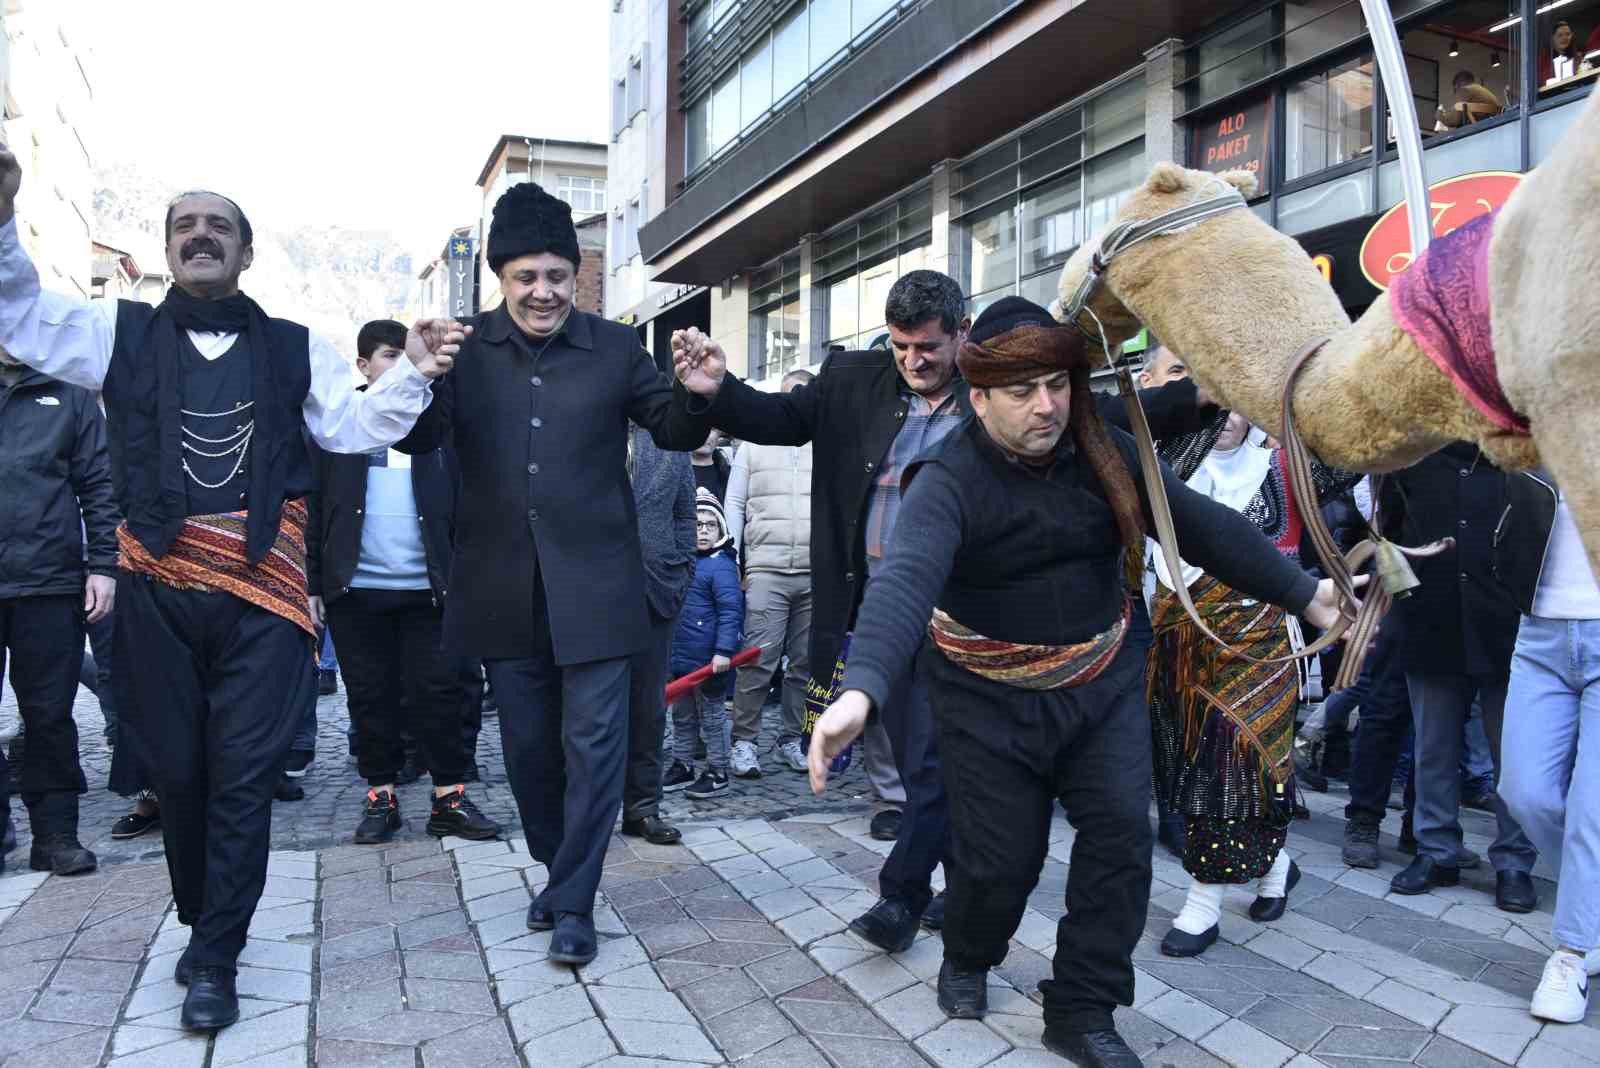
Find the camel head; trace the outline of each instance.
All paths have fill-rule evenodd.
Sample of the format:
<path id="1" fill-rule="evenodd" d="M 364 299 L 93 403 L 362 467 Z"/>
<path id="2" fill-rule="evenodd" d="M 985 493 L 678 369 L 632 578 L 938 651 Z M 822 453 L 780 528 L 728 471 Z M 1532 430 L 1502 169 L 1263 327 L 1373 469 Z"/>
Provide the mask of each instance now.
<path id="1" fill-rule="evenodd" d="M 1063 268 L 1056 299 L 1050 309 L 1058 320 L 1065 321 L 1065 305 L 1072 299 L 1107 231 L 1123 222 L 1147 220 L 1220 194 L 1231 186 L 1248 197 L 1256 192 L 1256 179 L 1250 172 L 1234 171 L 1215 174 L 1163 162 L 1156 165 L 1142 185 L 1125 199 L 1115 219 L 1101 232 L 1079 247 Z M 1092 336 L 1098 332 L 1093 320 L 1097 318 L 1104 335 L 1105 347 L 1092 343 L 1090 349 L 1104 359 L 1106 346 L 1113 351 L 1138 332 L 1144 325 L 1115 292 L 1126 288 L 1102 283 L 1096 290 L 1079 322 Z M 1149 244 L 1127 253 L 1129 260 L 1148 254 Z"/>

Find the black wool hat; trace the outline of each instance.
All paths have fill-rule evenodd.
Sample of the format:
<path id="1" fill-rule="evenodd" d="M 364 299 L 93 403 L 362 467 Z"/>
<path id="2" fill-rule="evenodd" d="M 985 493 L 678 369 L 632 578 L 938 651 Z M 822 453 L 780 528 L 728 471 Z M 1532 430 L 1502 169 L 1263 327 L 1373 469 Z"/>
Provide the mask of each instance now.
<path id="1" fill-rule="evenodd" d="M 1019 326 L 1032 326 L 1055 327 L 1060 326 L 1045 308 L 1018 296 L 1007 296 L 986 307 L 977 318 L 970 329 L 968 340 L 971 344 L 980 345 Z"/>
<path id="2" fill-rule="evenodd" d="M 498 274 L 504 264 L 521 256 L 550 252 L 570 260 L 575 268 L 580 264 L 580 252 L 570 205 L 544 191 L 536 182 L 524 182 L 512 186 L 498 199 L 493 210 L 487 245 L 487 261 L 492 271 Z"/>

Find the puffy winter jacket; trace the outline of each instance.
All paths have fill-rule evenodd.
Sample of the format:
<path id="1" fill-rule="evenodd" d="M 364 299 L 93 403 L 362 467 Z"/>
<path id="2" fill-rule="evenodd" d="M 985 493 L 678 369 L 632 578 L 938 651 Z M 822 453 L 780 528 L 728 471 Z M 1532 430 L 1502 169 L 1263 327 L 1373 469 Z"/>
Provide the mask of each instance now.
<path id="1" fill-rule="evenodd" d="M 27 369 L 9 390 L 0 384 L 0 598 L 81 593 L 86 573 L 115 576 L 117 555 L 115 530 L 120 519 L 114 502 L 103 417 L 92 392 Z"/>
<path id="2" fill-rule="evenodd" d="M 715 655 L 731 656 L 739 651 L 744 610 L 744 602 L 737 562 L 730 546 L 697 556 L 695 574 L 676 622 L 671 657 L 672 675 L 680 676 L 709 663 Z"/>
<path id="3" fill-rule="evenodd" d="M 725 501 L 728 523 L 747 572 L 809 573 L 810 565 L 812 445 L 793 446 L 744 443 L 736 454 Z"/>

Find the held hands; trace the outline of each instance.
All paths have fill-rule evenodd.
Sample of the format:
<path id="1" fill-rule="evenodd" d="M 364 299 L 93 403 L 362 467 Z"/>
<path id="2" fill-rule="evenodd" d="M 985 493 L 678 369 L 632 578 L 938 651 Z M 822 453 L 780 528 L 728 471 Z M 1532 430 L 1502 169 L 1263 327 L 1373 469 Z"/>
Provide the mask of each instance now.
<path id="1" fill-rule="evenodd" d="M 689 392 L 710 398 L 716 396 L 726 372 L 726 357 L 721 347 L 694 327 L 672 333 L 671 345 L 676 376 Z"/>
<path id="2" fill-rule="evenodd" d="M 326 626 L 325 605 L 323 597 L 319 595 L 309 595 L 309 613 L 314 626 L 321 627 Z"/>
<path id="3" fill-rule="evenodd" d="M 86 580 L 84 608 L 88 624 L 98 623 L 109 615 L 113 610 L 115 597 L 115 580 L 109 576 L 91 575 Z"/>
<path id="4" fill-rule="evenodd" d="M 863 691 L 848 690 L 836 699 L 817 721 L 813 728 L 807 754 L 810 784 L 814 794 L 821 795 L 827 783 L 829 766 L 833 759 L 843 752 L 865 729 L 872 702 Z"/>
<path id="5" fill-rule="evenodd" d="M 1316 595 L 1303 612 L 1304 619 L 1320 630 L 1329 630 L 1336 624 L 1340 616 L 1339 605 L 1339 595 L 1332 579 L 1323 579 L 1318 583 Z M 1365 575 L 1354 576 L 1354 585 L 1358 590 L 1366 585 L 1371 576 Z"/>
<path id="6" fill-rule="evenodd" d="M 14 215 L 16 195 L 19 191 L 22 175 L 20 165 L 14 155 L 5 144 L 0 144 L 0 226 L 9 221 Z"/>
<path id="7" fill-rule="evenodd" d="M 731 668 L 731 662 L 730 658 L 719 654 L 714 656 L 711 662 L 713 674 L 720 674 L 725 673 Z"/>
<path id="8" fill-rule="evenodd" d="M 421 373 L 430 378 L 438 378 L 450 370 L 461 345 L 474 329 L 470 326 L 465 326 L 452 319 L 420 319 L 407 331 L 405 347 L 406 355 Z"/>

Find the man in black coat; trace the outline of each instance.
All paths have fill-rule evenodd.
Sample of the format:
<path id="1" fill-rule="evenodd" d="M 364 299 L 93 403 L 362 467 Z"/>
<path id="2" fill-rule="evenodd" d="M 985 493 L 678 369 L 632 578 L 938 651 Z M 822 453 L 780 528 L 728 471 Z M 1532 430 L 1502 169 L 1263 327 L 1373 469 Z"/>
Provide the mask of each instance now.
<path id="1" fill-rule="evenodd" d="M 1473 444 L 1457 443 L 1388 478 L 1383 503 L 1385 522 L 1399 527 L 1398 540 L 1415 545 L 1453 536 L 1455 548 L 1413 564 L 1421 587 L 1395 605 L 1389 627 L 1408 637 L 1395 652 L 1405 673 L 1412 707 L 1415 745 L 1414 781 L 1417 795 L 1414 824 L 1418 847 L 1416 859 L 1391 880 L 1395 893 L 1414 894 L 1458 883 L 1462 833 L 1459 820 L 1463 729 L 1475 698 L 1479 701 L 1498 777 L 1503 712 L 1520 611 L 1493 574 L 1496 527 L 1506 507 L 1506 474 L 1492 465 Z M 1529 912 L 1538 904 L 1530 873 L 1538 853 L 1496 795 L 1497 834 L 1488 854 L 1497 874 L 1497 907 L 1510 912 Z"/>
<path id="2" fill-rule="evenodd" d="M 29 814 L 33 839 L 29 866 L 63 876 L 93 871 L 97 858 L 78 841 L 78 796 L 86 792 L 73 713 L 85 638 L 85 622 L 97 623 L 111 612 L 115 592 L 117 511 L 114 504 L 103 419 L 93 394 L 30 369 L 0 352 L 0 507 L 0 674 L 9 651 L 12 680 L 27 741 L 15 784 Z M 9 819 L 8 770 L 0 755 L 0 826 Z"/>
<path id="3" fill-rule="evenodd" d="M 899 504 L 900 476 L 906 465 L 944 438 L 971 413 L 967 386 L 956 370 L 956 358 L 970 326 L 960 285 L 937 271 L 909 271 L 890 289 L 885 308 L 891 349 L 832 353 L 814 382 L 787 393 L 765 393 L 723 374 L 726 362 L 719 347 L 692 330 L 674 340 L 680 375 L 695 398 L 682 394 L 686 412 L 703 410 L 713 424 L 741 439 L 761 444 L 814 445 L 811 551 L 813 598 L 810 663 L 815 682 L 826 690 L 871 575 L 881 568 Z M 880 874 L 881 900 L 851 925 L 856 934 L 893 953 L 910 947 L 920 921 L 939 924 L 943 905 L 932 898 L 930 876 L 945 854 L 948 815 L 927 697 L 914 672 L 905 671 L 878 712 L 890 738 L 907 798 L 898 839 Z M 1197 387 L 1187 380 L 1141 393 L 1158 437 L 1197 430 L 1217 409 L 1197 404 Z M 1121 400 L 1107 395 L 1099 405 L 1105 418 L 1119 426 L 1125 422 Z"/>
<path id="4" fill-rule="evenodd" d="M 554 929 L 550 958 L 562 963 L 586 964 L 597 953 L 592 911 L 607 846 L 622 798 L 628 733 L 630 658 L 648 646 L 653 632 L 626 456 L 630 418 L 664 448 L 687 452 L 705 441 L 710 425 L 673 405 L 673 383 L 658 372 L 633 329 L 572 307 L 580 255 L 570 207 L 531 182 L 514 186 L 496 203 L 486 251 L 505 298 L 502 305 L 477 317 L 455 373 L 441 382 L 406 446 L 410 451 L 453 443 L 462 475 L 444 630 L 446 646 L 482 660 L 497 699 L 505 762 L 531 855 L 549 868 L 549 883 L 528 908 L 529 928 Z"/>

